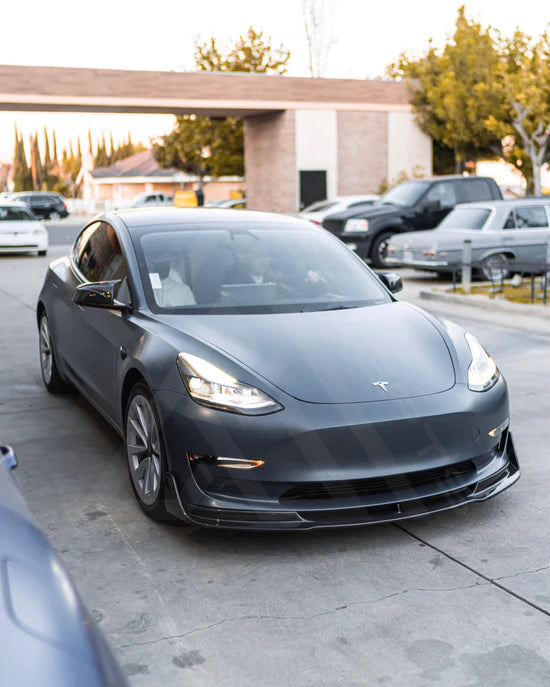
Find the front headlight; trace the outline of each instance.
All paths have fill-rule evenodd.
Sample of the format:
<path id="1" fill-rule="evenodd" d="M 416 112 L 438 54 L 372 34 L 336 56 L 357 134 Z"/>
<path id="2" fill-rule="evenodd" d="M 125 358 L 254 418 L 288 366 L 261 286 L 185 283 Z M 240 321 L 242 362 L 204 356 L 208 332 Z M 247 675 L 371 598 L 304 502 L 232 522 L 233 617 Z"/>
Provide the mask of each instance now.
<path id="1" fill-rule="evenodd" d="M 178 355 L 177 366 L 183 381 L 191 397 L 198 402 L 207 405 L 223 410 L 252 415 L 259 415 L 272 413 L 283 409 L 283 407 L 266 394 L 258 389 L 242 383 L 209 362 L 191 354 L 182 352 Z"/>
<path id="2" fill-rule="evenodd" d="M 362 232 L 360 233 L 368 232 L 369 228 L 368 220 L 364 219 L 350 219 L 345 222 L 344 231 L 345 233 Z"/>
<path id="3" fill-rule="evenodd" d="M 472 360 L 468 369 L 468 386 L 470 390 L 478 392 L 486 391 L 492 388 L 498 380 L 500 374 L 495 362 L 486 352 L 482 346 L 472 334 L 467 331 L 465 338 L 471 352 Z"/>
<path id="4" fill-rule="evenodd" d="M 43 227 L 39 227 L 41 228 L 37 228 L 33 229 L 32 234 L 33 235 L 43 235 L 47 234 L 47 230 Z"/>

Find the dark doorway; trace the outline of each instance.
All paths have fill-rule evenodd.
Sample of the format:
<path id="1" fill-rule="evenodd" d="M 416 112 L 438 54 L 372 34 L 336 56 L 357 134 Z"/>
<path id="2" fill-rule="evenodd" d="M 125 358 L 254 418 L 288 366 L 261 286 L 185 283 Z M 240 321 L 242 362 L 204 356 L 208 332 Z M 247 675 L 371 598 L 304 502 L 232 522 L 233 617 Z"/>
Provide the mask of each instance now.
<path id="1" fill-rule="evenodd" d="M 323 200 L 327 198 L 327 170 L 305 171 L 300 170 L 300 210 L 319 200 Z"/>

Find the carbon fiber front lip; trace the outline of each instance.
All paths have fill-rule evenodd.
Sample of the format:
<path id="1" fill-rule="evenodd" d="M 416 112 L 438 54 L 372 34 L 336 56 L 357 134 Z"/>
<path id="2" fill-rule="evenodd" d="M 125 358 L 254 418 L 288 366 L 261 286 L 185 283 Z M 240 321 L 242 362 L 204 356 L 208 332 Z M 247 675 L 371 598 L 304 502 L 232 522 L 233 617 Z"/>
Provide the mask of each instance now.
<path id="1" fill-rule="evenodd" d="M 336 507 L 330 510 L 303 510 L 299 509 L 286 511 L 269 509 L 269 504 L 262 510 L 222 507 L 208 507 L 182 503 L 176 488 L 174 478 L 170 476 L 172 482 L 171 495 L 167 501 L 168 510 L 186 522 L 202 527 L 247 530 L 304 530 L 338 528 L 397 522 L 449 510 L 474 502 L 484 501 L 499 494 L 514 484 L 520 478 L 520 470 L 511 436 L 509 434 L 505 449 L 507 461 L 503 469 L 502 462 L 492 474 L 486 475 L 476 482 L 457 489 L 453 489 L 425 499 L 421 498 L 404 502 L 397 501 L 383 506 L 366 506 L 342 508 Z M 477 488 L 495 475 L 501 474 L 502 478 L 488 487 L 481 490 Z"/>

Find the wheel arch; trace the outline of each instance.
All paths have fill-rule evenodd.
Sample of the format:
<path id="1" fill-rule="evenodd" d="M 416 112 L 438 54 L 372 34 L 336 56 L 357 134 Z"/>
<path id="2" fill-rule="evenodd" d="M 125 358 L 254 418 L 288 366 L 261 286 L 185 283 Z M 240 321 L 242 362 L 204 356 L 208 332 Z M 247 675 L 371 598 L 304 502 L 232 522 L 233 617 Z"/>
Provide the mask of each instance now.
<path id="1" fill-rule="evenodd" d="M 40 320 L 42 316 L 45 312 L 45 308 L 44 304 L 40 299 L 37 304 L 36 313 L 37 320 L 37 324 L 40 325 Z"/>
<path id="2" fill-rule="evenodd" d="M 122 427 L 124 427 L 127 403 L 132 389 L 137 383 L 142 383 L 150 390 L 150 386 L 141 371 L 137 367 L 132 367 L 126 372 L 121 389 L 120 400 L 120 410 L 122 422 Z"/>
<path id="3" fill-rule="evenodd" d="M 480 262 L 489 258 L 496 255 L 504 255 L 505 257 L 513 260 L 516 259 L 516 255 L 514 251 L 508 248 L 504 249 L 493 248 L 486 251 L 480 256 L 479 261 Z"/>

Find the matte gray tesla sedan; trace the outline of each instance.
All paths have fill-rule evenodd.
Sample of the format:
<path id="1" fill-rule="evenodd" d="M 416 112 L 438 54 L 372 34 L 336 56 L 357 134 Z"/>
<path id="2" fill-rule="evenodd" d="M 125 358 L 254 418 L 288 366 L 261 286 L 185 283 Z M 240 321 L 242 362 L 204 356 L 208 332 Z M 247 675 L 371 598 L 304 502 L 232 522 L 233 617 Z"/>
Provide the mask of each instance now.
<path id="1" fill-rule="evenodd" d="M 507 386 L 494 361 L 471 334 L 393 297 L 401 282 L 393 275 L 376 275 L 336 238 L 305 221 L 291 217 L 244 211 L 172 208 L 103 214 L 83 229 L 70 254 L 50 264 L 37 306 L 42 374 L 47 389 L 56 393 L 73 384 L 123 436 L 132 486 L 141 509 L 158 520 L 176 518 L 202 526 L 259 529 L 303 529 L 390 521 L 442 510 L 492 497 L 519 479 L 519 469 L 509 429 Z"/>
<path id="2" fill-rule="evenodd" d="M 394 235 L 388 247 L 387 263 L 443 273 L 459 269 L 462 265 L 464 241 L 471 240 L 472 262 L 487 280 L 503 271 L 505 276 L 517 266 L 541 265 L 546 262 L 547 245 L 550 240 L 550 200 L 542 198 L 525 198 L 516 200 L 491 201 L 458 205 L 434 230 L 410 232 Z"/>

